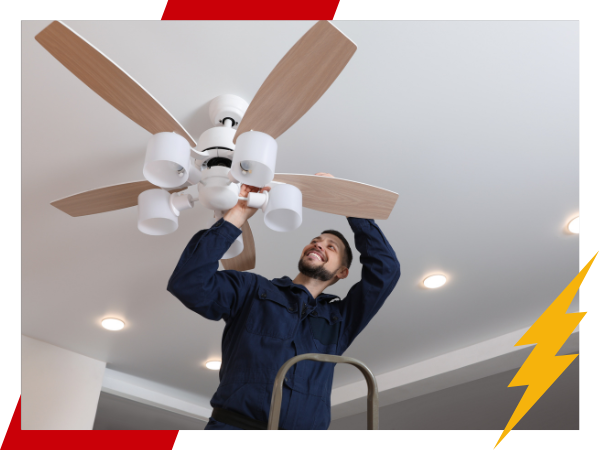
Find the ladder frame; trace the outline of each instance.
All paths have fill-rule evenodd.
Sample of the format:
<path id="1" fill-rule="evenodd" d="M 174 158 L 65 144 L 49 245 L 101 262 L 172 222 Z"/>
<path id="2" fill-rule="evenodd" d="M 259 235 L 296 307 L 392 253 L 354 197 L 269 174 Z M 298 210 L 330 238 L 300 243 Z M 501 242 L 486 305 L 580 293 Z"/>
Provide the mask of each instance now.
<path id="1" fill-rule="evenodd" d="M 285 376 L 290 368 L 295 364 L 304 360 L 309 360 L 330 363 L 339 363 L 350 364 L 358 368 L 364 376 L 367 382 L 368 387 L 367 404 L 367 430 L 379 430 L 379 415 L 378 392 L 376 380 L 369 368 L 357 359 L 335 355 L 312 353 L 308 353 L 291 358 L 285 362 L 279 370 L 275 378 L 271 403 L 267 430 L 277 430 L 279 426 L 282 397 L 283 383 Z"/>

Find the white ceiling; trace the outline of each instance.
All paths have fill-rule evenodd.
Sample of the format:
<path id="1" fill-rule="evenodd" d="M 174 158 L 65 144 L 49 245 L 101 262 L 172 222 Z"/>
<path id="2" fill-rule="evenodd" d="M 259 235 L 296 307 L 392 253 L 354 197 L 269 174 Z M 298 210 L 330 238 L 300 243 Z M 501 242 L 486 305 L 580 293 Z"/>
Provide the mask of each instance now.
<path id="1" fill-rule="evenodd" d="M 402 279 L 378 315 L 345 354 L 363 360 L 377 375 L 530 326 L 578 272 L 578 237 L 563 232 L 567 221 L 578 214 L 578 24 L 574 21 L 389 21 L 367 22 L 334 22 L 359 47 L 354 57 L 332 87 L 305 116 L 280 138 L 277 172 L 312 173 L 321 171 L 393 190 L 401 195 L 388 221 L 379 221 L 402 264 Z M 50 205 L 51 201 L 93 188 L 143 179 L 142 168 L 148 133 L 110 106 L 65 69 L 33 39 L 48 21 L 22 23 L 22 334 L 104 361 L 109 368 L 210 397 L 218 385 L 218 374 L 202 367 L 203 361 L 220 356 L 221 323 L 210 322 L 186 309 L 164 289 L 179 256 L 207 213 L 199 206 L 182 214 L 178 231 L 163 237 L 146 236 L 137 230 L 137 208 L 74 219 Z M 157 98 L 196 139 L 209 126 L 208 103 L 217 95 L 231 93 L 250 101 L 272 68 L 313 22 L 243 22 L 67 21 L 72 28 L 100 49 Z M 302 228 L 282 235 L 265 228 L 259 213 L 251 222 L 258 250 L 256 273 L 269 277 L 294 276 L 299 252 L 312 236 L 329 227 L 351 235 L 344 218 L 305 209 Z M 426 274 L 445 273 L 450 280 L 443 288 L 428 291 L 419 285 Z M 118 334 L 101 329 L 98 322 L 105 316 L 123 317 L 128 326 Z M 349 368 L 337 367 L 334 387 L 361 380 L 362 375 Z M 342 296 L 360 276 L 358 260 L 347 281 L 338 283 L 331 292 Z M 579 309 L 576 297 L 571 310 Z"/>

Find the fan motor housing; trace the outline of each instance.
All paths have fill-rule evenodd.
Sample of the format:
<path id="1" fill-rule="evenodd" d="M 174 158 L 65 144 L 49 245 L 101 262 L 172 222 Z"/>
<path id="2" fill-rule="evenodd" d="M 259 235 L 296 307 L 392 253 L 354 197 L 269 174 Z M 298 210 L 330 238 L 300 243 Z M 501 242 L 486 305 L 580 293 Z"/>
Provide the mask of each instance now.
<path id="1" fill-rule="evenodd" d="M 205 159 L 205 155 L 200 155 L 201 152 L 205 152 L 206 150 L 221 149 L 231 151 L 235 150 L 235 145 L 233 142 L 233 137 L 235 136 L 236 130 L 230 127 L 224 126 L 218 126 L 207 129 L 198 139 L 198 142 L 196 147 L 192 149 L 192 157 L 199 159 Z"/>

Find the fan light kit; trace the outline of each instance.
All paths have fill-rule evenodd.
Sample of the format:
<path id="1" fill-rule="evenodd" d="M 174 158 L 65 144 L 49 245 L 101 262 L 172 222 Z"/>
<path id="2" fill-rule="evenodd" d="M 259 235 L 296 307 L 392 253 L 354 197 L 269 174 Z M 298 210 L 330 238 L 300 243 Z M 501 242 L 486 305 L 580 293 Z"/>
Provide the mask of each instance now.
<path id="1" fill-rule="evenodd" d="M 115 331 L 117 331 L 123 329 L 125 324 L 122 320 L 114 318 L 104 318 L 101 323 L 104 328 L 108 330 Z"/>
<path id="2" fill-rule="evenodd" d="M 157 186 L 164 188 L 175 188 L 184 184 L 189 179 L 190 159 L 190 150 L 188 142 L 182 137 L 175 133 L 162 132 L 154 135 L 150 138 L 147 147 L 145 162 L 143 169 L 143 174 L 146 179 Z"/>
<path id="3" fill-rule="evenodd" d="M 235 152 L 234 151 L 231 173 L 233 179 L 248 185 L 261 187 L 266 185 L 273 180 L 275 173 L 275 165 L 277 154 L 277 143 L 272 137 L 264 133 L 255 131 L 250 131 L 241 135 L 238 139 Z"/>
<path id="4" fill-rule="evenodd" d="M 445 284 L 447 279 L 444 275 L 433 275 L 424 279 L 423 283 L 424 283 L 425 287 L 430 288 L 436 288 L 440 287 Z"/>
<path id="5" fill-rule="evenodd" d="M 266 226 L 276 231 L 285 232 L 294 230 L 302 224 L 302 207 L 357 218 L 387 219 L 399 195 L 388 190 L 344 179 L 275 172 L 278 147 L 276 139 L 299 120 L 323 95 L 346 66 L 356 50 L 356 45 L 328 21 L 319 21 L 294 45 L 271 72 L 249 104 L 237 95 L 225 94 L 214 98 L 209 104 L 209 117 L 213 126 L 204 131 L 196 142 L 174 117 L 153 97 L 125 72 L 86 40 L 61 22 L 54 21 L 37 35 L 36 40 L 73 74 L 114 107 L 150 133 L 142 172 L 147 181 L 138 181 L 91 190 L 52 202 L 53 206 L 74 217 L 112 211 L 138 205 L 138 230 L 149 235 L 166 235 L 177 230 L 179 217 L 182 212 L 193 207 L 196 202 L 213 211 L 211 225 L 240 201 L 247 201 L 250 207 L 262 209 Z M 242 234 L 220 260 L 226 269 L 249 270 L 255 267 L 255 247 L 249 223 L 242 225 Z M 271 190 L 240 197 L 241 184 L 259 188 L 270 186 Z"/>

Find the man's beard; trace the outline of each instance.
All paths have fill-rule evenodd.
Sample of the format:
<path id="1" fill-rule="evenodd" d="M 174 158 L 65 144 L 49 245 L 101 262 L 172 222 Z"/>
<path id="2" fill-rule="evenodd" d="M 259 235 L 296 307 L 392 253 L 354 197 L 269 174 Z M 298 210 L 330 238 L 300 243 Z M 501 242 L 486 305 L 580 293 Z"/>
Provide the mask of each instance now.
<path id="1" fill-rule="evenodd" d="M 322 265 L 317 267 L 312 267 L 304 263 L 303 258 L 305 257 L 301 257 L 298 264 L 298 269 L 300 273 L 311 278 L 321 281 L 330 281 L 334 277 L 334 273 L 327 270 Z"/>

